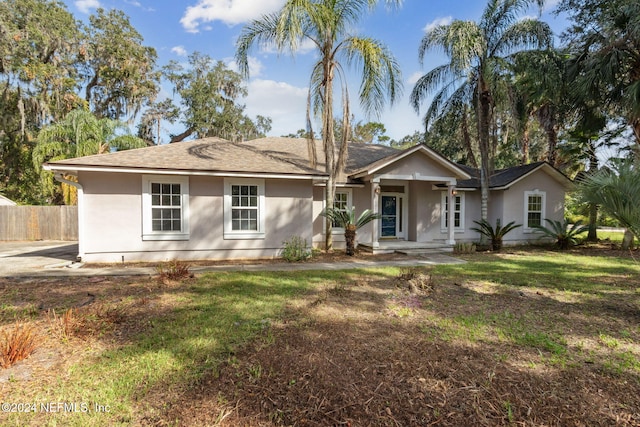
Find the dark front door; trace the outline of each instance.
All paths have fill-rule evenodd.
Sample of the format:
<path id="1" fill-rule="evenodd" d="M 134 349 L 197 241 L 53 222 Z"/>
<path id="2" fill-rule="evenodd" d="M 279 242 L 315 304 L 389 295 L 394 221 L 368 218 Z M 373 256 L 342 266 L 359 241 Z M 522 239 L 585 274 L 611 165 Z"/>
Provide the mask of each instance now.
<path id="1" fill-rule="evenodd" d="M 381 230 L 381 237 L 396 237 L 398 216 L 397 203 L 397 196 L 387 196 L 383 195 L 381 198 L 382 205 Z"/>

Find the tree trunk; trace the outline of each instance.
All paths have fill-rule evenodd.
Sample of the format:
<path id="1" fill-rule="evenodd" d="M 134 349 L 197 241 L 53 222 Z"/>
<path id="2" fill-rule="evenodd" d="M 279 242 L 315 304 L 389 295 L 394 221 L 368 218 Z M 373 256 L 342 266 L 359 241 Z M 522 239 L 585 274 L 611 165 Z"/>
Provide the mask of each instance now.
<path id="1" fill-rule="evenodd" d="M 490 123 L 490 112 L 492 101 L 489 89 L 481 77 L 478 84 L 479 96 L 479 101 L 480 107 L 478 111 L 478 127 L 480 151 L 481 162 L 480 169 L 481 205 L 481 220 L 488 220 L 489 186 L 489 179 L 491 172 L 491 158 Z M 481 237 L 481 244 L 485 242 Z"/>
<path id="2" fill-rule="evenodd" d="M 622 249 L 624 250 L 628 250 L 633 249 L 634 243 L 634 234 L 628 229 L 626 229 L 623 237 L 622 244 Z"/>
<path id="3" fill-rule="evenodd" d="M 522 165 L 529 164 L 530 158 L 529 159 L 530 145 L 530 136 L 528 119 L 523 126 L 522 133 Z"/>
<path id="4" fill-rule="evenodd" d="M 597 227 L 598 205 L 591 203 L 589 206 L 589 219 L 587 241 L 592 242 L 598 242 L 597 231 Z M 589 147 L 590 151 L 589 156 L 589 174 L 595 174 L 598 170 L 598 160 L 593 142 L 591 142 Z"/>
<path id="5" fill-rule="evenodd" d="M 353 256 L 355 253 L 355 245 L 356 229 L 355 225 L 351 225 L 346 226 L 344 236 L 345 234 L 346 250 L 346 254 L 349 256 Z"/>
<path id="6" fill-rule="evenodd" d="M 336 179 L 335 170 L 335 142 L 333 112 L 333 70 L 328 52 L 325 57 L 324 65 L 323 100 L 322 98 L 323 108 L 322 112 L 323 130 L 322 134 L 326 168 L 325 169 L 329 177 L 326 184 L 326 207 L 333 207 L 335 196 Z M 326 227 L 325 242 L 325 250 L 329 251 L 333 248 L 332 225 L 332 221 L 327 218 L 325 222 Z"/>
<path id="7" fill-rule="evenodd" d="M 469 161 L 470 166 L 475 167 L 473 168 L 478 168 L 478 164 L 475 155 L 474 156 L 468 125 L 468 109 L 466 105 L 464 107 L 462 119 L 462 130 L 465 146 L 467 153 L 467 157 Z"/>
<path id="8" fill-rule="evenodd" d="M 558 136 L 556 126 L 556 122 L 552 106 L 545 104 L 537 112 L 538 119 L 546 134 L 547 138 L 547 160 L 552 166 L 556 166 L 557 142 Z"/>

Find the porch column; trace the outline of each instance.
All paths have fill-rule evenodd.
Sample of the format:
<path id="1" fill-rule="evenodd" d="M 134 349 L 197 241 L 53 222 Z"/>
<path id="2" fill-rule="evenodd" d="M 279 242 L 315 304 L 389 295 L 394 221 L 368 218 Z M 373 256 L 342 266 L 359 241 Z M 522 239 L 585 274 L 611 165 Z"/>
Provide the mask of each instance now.
<path id="1" fill-rule="evenodd" d="M 455 196 L 454 192 L 455 188 L 455 185 L 449 184 L 448 187 L 448 213 L 447 211 L 448 219 L 448 240 L 445 242 L 450 245 L 455 245 L 454 229 L 455 229 L 454 219 L 455 207 Z"/>
<path id="2" fill-rule="evenodd" d="M 371 211 L 377 215 L 379 211 L 380 178 L 371 180 L 371 204 L 372 202 Z M 371 244 L 373 249 L 379 248 L 379 219 L 376 219 L 371 222 L 372 226 L 372 240 Z"/>

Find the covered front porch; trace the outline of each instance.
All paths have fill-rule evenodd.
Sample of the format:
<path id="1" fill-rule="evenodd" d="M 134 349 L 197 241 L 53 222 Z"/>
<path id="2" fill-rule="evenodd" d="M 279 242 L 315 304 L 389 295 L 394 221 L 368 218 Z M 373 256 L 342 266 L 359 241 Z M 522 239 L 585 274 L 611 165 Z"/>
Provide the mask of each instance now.
<path id="1" fill-rule="evenodd" d="M 354 196 L 358 195 L 356 206 L 366 207 L 379 216 L 358 240 L 360 246 L 375 253 L 405 252 L 410 253 L 433 251 L 450 252 L 455 244 L 455 234 L 463 228 L 463 212 L 464 196 L 456 192 L 457 181 L 471 178 L 466 172 L 457 166 L 423 145 L 419 145 L 391 157 L 385 158 L 362 169 L 349 176 L 351 183 L 361 183 L 361 189 L 354 189 Z"/>

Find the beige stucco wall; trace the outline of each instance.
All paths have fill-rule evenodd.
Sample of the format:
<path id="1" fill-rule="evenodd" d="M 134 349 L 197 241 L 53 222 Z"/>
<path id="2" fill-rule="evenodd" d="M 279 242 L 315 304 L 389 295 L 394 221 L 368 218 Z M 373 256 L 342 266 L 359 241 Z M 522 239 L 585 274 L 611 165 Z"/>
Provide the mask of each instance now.
<path id="1" fill-rule="evenodd" d="M 263 239 L 225 239 L 223 231 L 223 203 L 224 179 L 220 177 L 194 176 L 189 177 L 189 223 L 190 233 L 188 241 L 151 241 L 142 239 L 142 177 L 138 174 L 84 172 L 78 178 L 84 189 L 84 260 L 88 262 L 120 262 L 124 256 L 124 261 L 188 259 L 220 259 L 274 257 L 279 255 L 284 241 L 295 235 L 300 236 L 311 242 L 312 230 L 309 225 L 313 220 L 313 188 L 310 180 L 287 180 L 265 179 L 265 235 Z"/>
<path id="2" fill-rule="evenodd" d="M 383 174 L 398 175 L 413 175 L 417 173 L 418 175 L 425 176 L 448 177 L 452 175 L 451 171 L 447 169 L 443 166 L 437 163 L 422 152 L 418 151 L 376 172 L 379 175 Z"/>
<path id="3" fill-rule="evenodd" d="M 504 240 L 505 244 L 539 240 L 540 233 L 536 233 L 526 232 L 524 227 L 525 221 L 524 215 L 525 209 L 525 191 L 531 191 L 538 190 L 546 192 L 545 214 L 545 218 L 555 220 L 562 220 L 564 217 L 564 205 L 565 193 L 564 189 L 560 183 L 542 170 L 538 170 L 531 175 L 515 184 L 504 192 L 504 208 L 503 225 L 513 220 L 518 224 L 523 224 L 523 226 L 516 229 L 509 233 Z M 543 221 L 543 225 L 549 225 Z"/>

